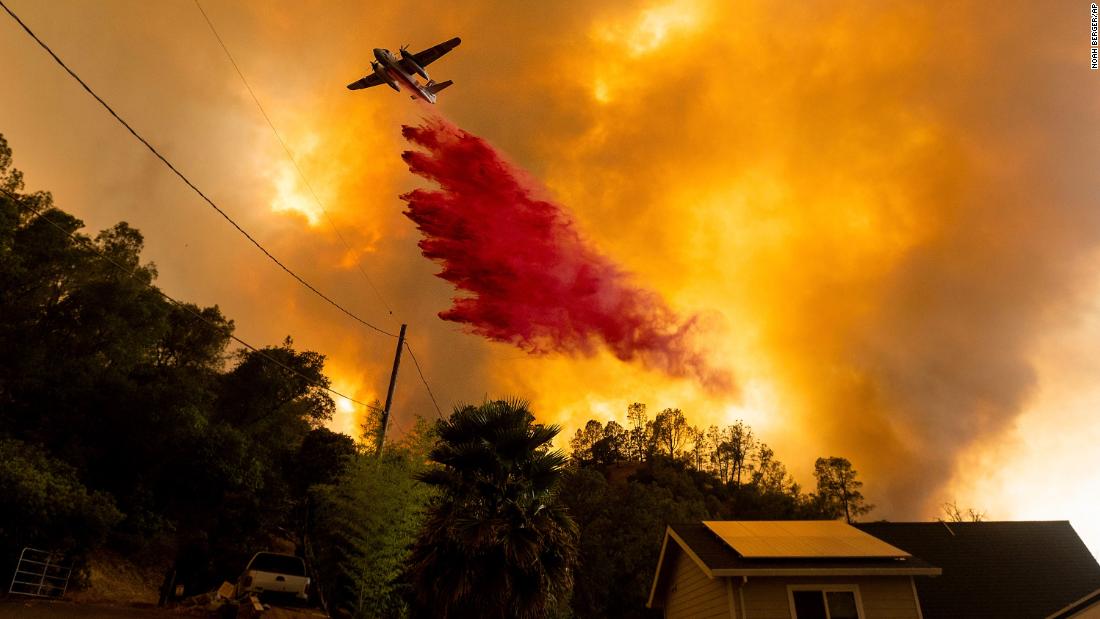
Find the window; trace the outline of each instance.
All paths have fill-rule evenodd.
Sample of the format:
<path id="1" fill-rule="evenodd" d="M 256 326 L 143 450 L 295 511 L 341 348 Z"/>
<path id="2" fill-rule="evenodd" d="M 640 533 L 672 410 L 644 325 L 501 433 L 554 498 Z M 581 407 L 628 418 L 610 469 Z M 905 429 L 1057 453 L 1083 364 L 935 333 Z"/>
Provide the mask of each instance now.
<path id="1" fill-rule="evenodd" d="M 862 619 L 858 597 L 858 589 L 854 586 L 798 586 L 789 588 L 791 612 L 792 619 Z"/>
<path id="2" fill-rule="evenodd" d="M 300 558 L 289 555 L 262 552 L 257 553 L 247 568 L 249 570 L 296 576 L 306 576 L 304 563 Z"/>

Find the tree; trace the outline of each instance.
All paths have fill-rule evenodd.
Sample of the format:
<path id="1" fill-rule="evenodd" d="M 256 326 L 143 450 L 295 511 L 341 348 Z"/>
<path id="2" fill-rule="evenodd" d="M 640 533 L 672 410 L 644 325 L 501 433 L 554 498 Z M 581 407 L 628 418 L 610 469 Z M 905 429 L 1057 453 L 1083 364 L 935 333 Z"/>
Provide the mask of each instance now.
<path id="1" fill-rule="evenodd" d="M 77 470 L 53 457 L 42 448 L 12 439 L 0 439 L 0 544 L 5 560 L 21 547 L 31 545 L 45 548 L 82 551 L 93 548 L 102 543 L 110 528 L 122 518 L 111 497 L 105 493 L 89 490 L 81 483 Z"/>
<path id="2" fill-rule="evenodd" d="M 983 522 L 986 516 L 985 511 L 978 511 L 971 507 L 966 509 L 965 512 L 959 507 L 956 501 L 951 501 L 943 504 L 942 508 L 948 522 Z"/>
<path id="3" fill-rule="evenodd" d="M 643 461 L 648 458 L 650 441 L 648 433 L 650 426 L 645 403 L 633 403 L 628 406 L 627 412 L 629 427 L 626 443 L 626 458 L 635 461 Z"/>
<path id="4" fill-rule="evenodd" d="M 706 519 L 710 515 L 704 495 L 695 484 L 696 480 L 682 463 L 655 459 L 638 478 L 611 481 L 603 473 L 591 468 L 572 469 L 565 475 L 560 497 L 580 526 L 579 558 L 571 608 L 577 618 L 636 619 L 655 616 L 645 606 L 665 529 L 669 523 Z"/>
<path id="5" fill-rule="evenodd" d="M 593 462 L 593 446 L 603 437 L 603 426 L 598 420 L 589 420 L 583 428 L 579 428 L 570 442 L 570 446 L 572 458 L 579 464 L 587 464 Z"/>
<path id="6" fill-rule="evenodd" d="M 265 546 L 273 536 L 284 537 L 289 531 L 301 547 L 308 522 L 309 487 L 336 477 L 345 464 L 340 454 L 348 454 L 350 438 L 319 430 L 323 422 L 330 419 L 336 406 L 324 387 L 330 383 L 323 372 L 324 356 L 316 352 L 295 350 L 288 336 L 281 346 L 238 352 L 235 365 L 219 377 L 208 433 L 195 451 L 208 455 L 193 475 L 203 482 L 190 506 L 183 506 L 180 515 L 209 540 L 215 572 L 239 570 L 252 548 Z"/>
<path id="7" fill-rule="evenodd" d="M 769 446 L 756 439 L 750 427 L 741 421 L 724 427 L 710 426 L 705 433 L 688 424 L 676 408 L 663 411 L 654 422 L 646 418 L 643 404 L 633 404 L 627 409 L 631 430 L 623 429 L 612 420 L 603 426 L 603 436 L 591 446 L 591 461 L 598 465 L 569 467 L 559 496 L 580 527 L 579 556 L 571 607 L 574 617 L 627 618 L 653 617 L 643 606 L 652 583 L 652 571 L 660 548 L 653 541 L 661 538 L 668 523 L 705 519 L 763 520 L 818 519 L 837 516 L 835 504 L 828 510 L 813 497 L 807 497 Z M 613 445 L 620 432 L 623 436 L 625 462 L 603 455 L 604 444 Z M 668 428 L 683 428 L 684 442 L 668 441 Z M 656 450 L 676 457 L 647 457 Z M 592 419 L 585 428 L 599 428 L 599 422 Z M 631 442 L 644 437 L 646 449 Z M 588 439 L 575 445 L 589 445 Z"/>
<path id="8" fill-rule="evenodd" d="M 690 465 L 697 470 L 704 470 L 705 463 L 709 458 L 707 451 L 707 444 L 705 432 L 696 426 L 689 426 L 687 432 L 688 438 L 686 451 Z"/>
<path id="9" fill-rule="evenodd" d="M 866 504 L 860 489 L 864 483 L 857 479 L 857 473 L 846 458 L 836 457 L 818 458 L 815 463 L 814 473 L 817 483 L 816 500 L 826 514 L 834 518 L 844 517 L 848 523 L 872 510 L 874 506 Z"/>
<path id="10" fill-rule="evenodd" d="M 747 464 L 750 455 L 757 446 L 752 430 L 739 419 L 735 424 L 728 427 L 728 440 L 726 444 L 732 469 L 732 480 L 737 486 L 741 486 L 743 474 L 750 468 Z"/>
<path id="11" fill-rule="evenodd" d="M 12 167 L 11 151 L 0 135 L 0 339 L 0 442 L 0 487 L 26 502 L 7 511 L 46 509 L 46 513 L 26 517 L 43 525 L 42 534 L 0 523 L 0 546 L 22 543 L 25 536 L 89 551 L 105 539 L 117 550 L 130 555 L 161 556 L 175 544 L 178 558 L 192 569 L 183 577 L 189 591 L 200 590 L 238 574 L 250 551 L 301 530 L 308 520 L 310 489 L 340 477 L 352 439 L 321 429 L 335 407 L 325 391 L 322 354 L 294 350 L 289 339 L 281 346 L 227 354 L 234 325 L 218 308 L 168 302 L 155 286 L 156 266 L 141 259 L 144 241 L 140 232 L 123 221 L 95 234 L 82 232 L 83 222 L 55 206 L 48 192 L 22 194 L 22 175 Z M 45 505 L 34 494 L 48 489 Z"/>
<path id="12" fill-rule="evenodd" d="M 225 351 L 234 328 L 234 322 L 225 318 L 217 306 L 204 308 L 188 303 L 170 306 L 168 324 L 161 338 L 153 348 L 153 362 L 157 367 L 165 369 L 185 369 L 195 372 L 217 373 L 222 370 L 226 359 Z"/>
<path id="13" fill-rule="evenodd" d="M 752 471 L 753 467 L 751 463 L 758 446 L 751 429 L 739 419 L 735 424 L 723 428 L 713 425 L 706 431 L 706 439 L 710 452 L 709 459 L 723 482 L 732 482 L 740 488 L 744 476 Z"/>
<path id="14" fill-rule="evenodd" d="M 566 458 L 562 453 L 550 451 L 549 444 L 561 428 L 536 424 L 525 402 L 498 400 L 475 406 L 457 407 L 449 419 L 437 422 L 438 441 L 428 458 L 438 466 L 418 477 L 438 492 L 431 502 L 424 527 L 414 545 L 406 572 L 413 615 L 439 617 L 475 616 L 488 618 L 545 617 L 566 603 L 573 584 L 577 528 L 557 499 L 556 492 Z"/>
<path id="15" fill-rule="evenodd" d="M 416 479 L 427 467 L 427 456 L 434 440 L 431 425 L 418 418 L 413 430 L 399 440 L 388 442 L 381 457 L 374 457 L 374 447 L 377 435 L 374 428 L 365 428 L 362 445 L 367 447 L 349 461 L 343 474 L 333 484 L 313 486 L 312 494 L 317 507 L 313 529 L 314 567 L 331 609 L 339 609 L 363 618 L 403 616 L 407 611 L 404 588 L 399 579 L 424 518 L 424 510 L 431 495 L 430 488 Z"/>
<path id="16" fill-rule="evenodd" d="M 305 493 L 312 485 L 333 484 L 340 477 L 349 464 L 349 459 L 357 453 L 354 440 L 349 436 L 320 427 L 311 430 L 307 433 L 300 446 L 292 468 L 288 473 L 294 492 Z"/>
<path id="17" fill-rule="evenodd" d="M 682 410 L 669 408 L 657 414 L 652 425 L 652 439 L 658 450 L 662 451 L 671 459 L 677 457 L 689 438 L 689 428 Z"/>
<path id="18" fill-rule="evenodd" d="M 304 435 L 310 427 L 315 427 L 332 418 L 336 405 L 326 390 L 330 382 L 323 372 L 325 356 L 315 352 L 294 350 L 292 338 L 288 336 L 280 347 L 267 347 L 259 351 L 242 350 L 238 355 L 236 365 L 224 378 L 224 383 L 218 405 L 220 416 L 235 425 L 277 431 L 289 424 L 294 432 Z"/>
<path id="19" fill-rule="evenodd" d="M 786 492 L 798 495 L 800 489 L 782 463 L 775 458 L 774 451 L 766 443 L 758 442 L 754 456 L 755 464 L 752 471 L 752 484 L 760 490 L 766 492 Z"/>
<path id="20" fill-rule="evenodd" d="M 614 420 L 610 420 L 604 427 L 602 436 L 592 447 L 592 458 L 595 463 L 603 465 L 612 465 L 625 458 L 625 452 L 628 435 L 626 430 Z"/>

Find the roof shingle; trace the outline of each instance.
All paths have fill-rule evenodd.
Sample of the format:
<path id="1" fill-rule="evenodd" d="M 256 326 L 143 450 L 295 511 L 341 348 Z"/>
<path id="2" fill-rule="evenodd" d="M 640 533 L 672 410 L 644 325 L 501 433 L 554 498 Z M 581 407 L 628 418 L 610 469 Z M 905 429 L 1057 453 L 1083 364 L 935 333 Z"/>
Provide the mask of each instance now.
<path id="1" fill-rule="evenodd" d="M 911 523 L 880 522 L 855 524 L 857 528 L 944 569 L 941 577 L 916 579 L 916 584 L 924 619 L 1041 619 L 1100 587 L 1100 566 L 1067 521 L 1021 521 L 1017 522 Z"/>

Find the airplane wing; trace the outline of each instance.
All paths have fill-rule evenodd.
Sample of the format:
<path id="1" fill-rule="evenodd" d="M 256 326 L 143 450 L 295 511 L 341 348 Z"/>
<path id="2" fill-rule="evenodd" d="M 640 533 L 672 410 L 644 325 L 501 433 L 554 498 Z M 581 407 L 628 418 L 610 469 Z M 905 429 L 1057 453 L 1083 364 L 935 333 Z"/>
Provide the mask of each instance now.
<path id="1" fill-rule="evenodd" d="M 373 73 L 348 85 L 347 88 L 351 90 L 355 90 L 372 87 L 373 86 L 379 85 L 383 82 L 377 74 Z"/>
<path id="2" fill-rule="evenodd" d="M 414 61 L 422 67 L 425 67 L 441 57 L 459 45 L 462 40 L 458 37 L 449 40 L 417 53 L 413 55 Z M 408 72 L 413 74 L 414 71 L 413 67 L 403 66 Z"/>

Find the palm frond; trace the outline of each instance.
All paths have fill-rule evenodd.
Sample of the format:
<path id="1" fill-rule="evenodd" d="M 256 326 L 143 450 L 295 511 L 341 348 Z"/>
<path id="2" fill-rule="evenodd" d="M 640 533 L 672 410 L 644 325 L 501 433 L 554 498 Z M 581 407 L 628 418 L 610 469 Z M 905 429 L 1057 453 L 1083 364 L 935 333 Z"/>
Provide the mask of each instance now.
<path id="1" fill-rule="evenodd" d="M 431 611 L 437 616 L 544 617 L 549 604 L 566 596 L 572 585 L 572 569 L 577 557 L 577 527 L 557 502 L 555 491 L 567 458 L 559 451 L 550 451 L 551 440 L 561 431 L 558 426 L 536 424 L 526 401 L 512 398 L 456 407 L 451 417 L 436 424 L 438 441 L 428 456 L 438 466 L 420 474 L 418 479 L 442 491 L 432 503 L 420 536 L 412 548 L 403 579 L 412 586 L 414 607 Z"/>

